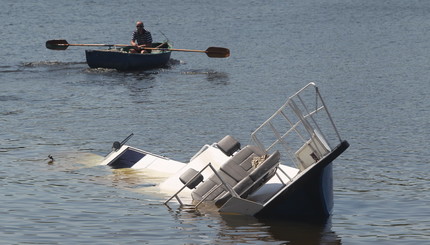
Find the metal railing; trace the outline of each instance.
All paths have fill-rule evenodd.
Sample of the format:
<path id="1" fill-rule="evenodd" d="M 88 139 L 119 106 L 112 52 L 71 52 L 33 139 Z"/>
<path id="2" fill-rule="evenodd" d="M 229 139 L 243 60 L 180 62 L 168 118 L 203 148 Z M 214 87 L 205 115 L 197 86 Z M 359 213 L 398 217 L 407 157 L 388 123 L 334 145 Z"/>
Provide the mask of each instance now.
<path id="1" fill-rule="evenodd" d="M 341 137 L 337 129 L 317 86 L 313 83 L 309 83 L 304 87 L 293 95 L 270 117 L 251 134 L 251 140 L 260 148 L 270 153 L 276 150 L 280 151 L 282 156 L 288 156 L 288 159 L 282 159 L 283 164 L 298 168 L 300 165 L 300 161 L 297 157 L 297 152 L 306 144 L 321 157 L 325 155 L 339 143 L 342 141 Z M 324 147 L 317 147 L 322 145 Z"/>
<path id="2" fill-rule="evenodd" d="M 183 204 L 178 195 L 181 192 L 191 183 L 196 180 L 199 176 L 205 169 L 209 167 L 221 182 L 222 183 L 213 187 L 209 192 L 205 194 L 202 198 L 195 206 L 196 209 L 203 201 L 204 201 L 208 198 L 210 194 L 211 194 L 222 185 L 226 186 L 225 187 L 231 195 L 235 197 L 239 197 L 238 195 L 227 182 L 226 183 L 223 179 L 215 169 L 210 162 L 207 165 L 198 172 L 188 181 L 172 196 L 163 203 L 166 205 L 174 198 L 178 201 L 181 206 L 183 206 Z"/>

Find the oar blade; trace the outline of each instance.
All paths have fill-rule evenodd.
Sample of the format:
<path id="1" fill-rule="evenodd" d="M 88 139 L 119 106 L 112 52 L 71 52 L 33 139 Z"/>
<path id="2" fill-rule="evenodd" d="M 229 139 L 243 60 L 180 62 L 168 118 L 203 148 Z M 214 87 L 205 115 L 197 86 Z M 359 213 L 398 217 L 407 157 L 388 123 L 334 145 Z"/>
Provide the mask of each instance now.
<path id="1" fill-rule="evenodd" d="M 226 48 L 218 47 L 209 47 L 206 51 L 207 56 L 213 58 L 225 58 L 230 56 L 230 50 Z"/>
<path id="2" fill-rule="evenodd" d="M 47 41 L 46 42 L 46 48 L 54 50 L 66 50 L 68 47 L 69 46 L 67 41 L 65 40 L 49 40 Z"/>

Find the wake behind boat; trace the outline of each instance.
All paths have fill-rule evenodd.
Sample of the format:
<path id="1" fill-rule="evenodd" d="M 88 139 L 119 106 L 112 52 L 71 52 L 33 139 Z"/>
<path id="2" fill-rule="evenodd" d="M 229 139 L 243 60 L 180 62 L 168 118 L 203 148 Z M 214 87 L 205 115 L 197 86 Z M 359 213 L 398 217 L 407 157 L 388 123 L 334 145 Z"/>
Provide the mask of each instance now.
<path id="1" fill-rule="evenodd" d="M 292 96 L 268 119 L 251 134 L 251 144 L 244 146 L 229 134 L 216 143 L 204 145 L 187 163 L 180 162 L 139 149 L 125 144 L 132 134 L 122 142 L 114 142 L 113 149 L 100 164 L 116 168 L 128 168 L 148 170 L 153 174 L 158 172 L 167 177 L 158 185 L 159 191 L 171 197 L 163 202 L 168 206 L 175 201 L 181 205 L 190 205 L 198 209 L 204 203 L 217 208 L 219 212 L 249 215 L 260 217 L 273 217 L 326 218 L 331 214 L 333 203 L 332 162 L 349 147 L 349 143 L 341 139 L 340 135 L 315 83 L 310 83 Z"/>

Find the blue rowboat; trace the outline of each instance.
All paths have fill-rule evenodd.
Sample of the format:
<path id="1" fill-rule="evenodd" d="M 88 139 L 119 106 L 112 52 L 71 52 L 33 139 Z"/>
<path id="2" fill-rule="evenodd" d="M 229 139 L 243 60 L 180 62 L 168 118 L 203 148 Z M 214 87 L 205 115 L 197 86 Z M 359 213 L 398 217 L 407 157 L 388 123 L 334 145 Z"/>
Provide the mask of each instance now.
<path id="1" fill-rule="evenodd" d="M 161 48 L 164 50 L 151 50 L 152 52 L 143 54 L 137 53 L 130 53 L 129 51 L 130 47 L 109 49 L 91 50 L 86 50 L 86 56 L 87 64 L 92 68 L 105 68 L 116 69 L 121 71 L 136 70 L 145 70 L 163 67 L 165 66 L 169 60 L 171 55 L 171 51 L 165 48 L 171 48 L 171 44 L 165 42 L 162 46 L 161 43 L 153 43 L 153 47 Z"/>

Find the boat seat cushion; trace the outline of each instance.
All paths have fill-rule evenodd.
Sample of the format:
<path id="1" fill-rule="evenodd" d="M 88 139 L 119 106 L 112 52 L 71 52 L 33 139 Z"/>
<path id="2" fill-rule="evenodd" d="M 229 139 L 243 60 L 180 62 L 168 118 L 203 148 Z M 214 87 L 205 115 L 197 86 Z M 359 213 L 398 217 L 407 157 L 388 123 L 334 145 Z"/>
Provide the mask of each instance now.
<path id="1" fill-rule="evenodd" d="M 220 168 L 217 172 L 225 182 L 229 184 L 233 189 L 238 183 L 242 183 L 238 187 L 238 193 L 242 192 L 242 186 L 248 186 L 253 184 L 254 179 L 249 177 L 255 170 L 252 165 L 252 162 L 255 157 L 260 157 L 266 153 L 255 146 L 248 145 L 237 153 L 225 163 Z M 201 200 L 204 198 L 209 201 L 215 200 L 222 196 L 228 191 L 219 178 L 214 173 L 205 182 L 197 186 L 197 187 L 192 193 L 193 200 Z M 260 166 L 265 166 L 270 157 L 268 157 Z M 205 195 L 210 192 L 212 192 L 206 197 Z"/>
<path id="2" fill-rule="evenodd" d="M 247 190 L 247 188 L 252 186 L 254 183 L 250 177 L 247 177 L 242 180 L 235 186 L 234 185 L 233 189 L 239 196 L 243 198 L 249 194 L 251 190 Z M 216 201 L 215 204 L 218 207 L 220 207 L 231 198 L 232 195 L 228 192 L 224 192 Z"/>
<path id="3" fill-rule="evenodd" d="M 249 175 L 252 170 L 252 162 L 255 157 L 260 156 L 265 153 L 257 148 L 258 147 L 248 145 L 237 153 L 230 159 L 220 167 L 220 169 L 238 182 Z"/>
<path id="4" fill-rule="evenodd" d="M 250 194 L 257 190 L 271 178 L 272 178 L 276 171 L 276 167 L 279 165 L 280 155 L 279 151 L 276 151 L 267 158 L 264 162 L 259 165 L 253 170 L 249 176 L 243 179 L 237 184 L 232 189 L 242 198 L 246 198 Z M 217 207 L 221 207 L 225 202 L 231 198 L 231 194 L 227 192 L 221 196 L 217 199 L 216 203 L 215 203 Z"/>
<path id="5" fill-rule="evenodd" d="M 228 156 L 230 156 L 235 152 L 240 149 L 240 144 L 236 139 L 229 135 L 227 135 L 217 143 L 218 148 L 225 154 Z"/>
<path id="6" fill-rule="evenodd" d="M 189 184 L 186 186 L 190 189 L 193 189 L 199 184 L 203 181 L 203 176 L 197 171 L 195 169 L 189 168 L 179 177 L 180 180 L 185 186 L 187 183 Z"/>
<path id="7" fill-rule="evenodd" d="M 209 192 L 211 191 L 219 185 L 217 183 L 213 181 L 214 180 L 210 178 L 203 183 L 191 193 L 193 200 L 202 200 L 204 195 Z M 208 200 L 212 199 L 216 197 L 216 195 L 218 195 L 221 193 L 215 191 L 209 196 L 208 197 L 206 200 Z"/>
<path id="8" fill-rule="evenodd" d="M 214 200 L 219 196 L 224 194 L 227 190 L 226 188 L 215 174 L 212 174 L 206 181 L 201 184 L 191 193 L 193 200 L 202 200 L 206 194 L 212 191 L 206 198 L 205 200 L 210 201 Z M 221 171 L 216 172 L 220 175 L 223 180 L 231 186 L 232 186 L 236 185 L 237 181 L 236 181 L 226 174 Z"/>

